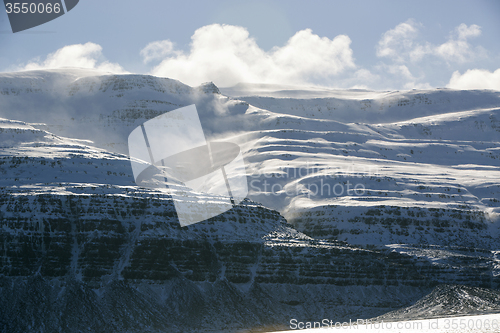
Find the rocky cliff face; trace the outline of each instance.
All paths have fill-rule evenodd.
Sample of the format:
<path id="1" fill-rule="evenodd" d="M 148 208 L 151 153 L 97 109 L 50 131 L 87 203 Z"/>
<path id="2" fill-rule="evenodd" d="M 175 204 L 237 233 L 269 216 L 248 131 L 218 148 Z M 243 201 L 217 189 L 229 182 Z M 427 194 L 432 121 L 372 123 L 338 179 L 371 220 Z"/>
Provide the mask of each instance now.
<path id="1" fill-rule="evenodd" d="M 379 245 L 400 243 L 478 248 L 491 251 L 495 251 L 498 245 L 498 226 L 488 221 L 482 211 L 464 208 L 460 209 L 430 208 L 389 206 L 377 206 L 354 210 L 350 208 L 334 206 L 323 206 L 296 212 L 288 218 L 288 222 L 310 236 L 317 238 L 327 238 L 345 241 L 351 244 L 364 244 Z"/>
<path id="2" fill-rule="evenodd" d="M 232 330 L 270 325 L 285 325 L 292 318 L 315 320 L 323 317 L 343 319 L 378 315 L 409 304 L 425 294 L 435 285 L 445 282 L 487 287 L 498 286 L 498 278 L 491 275 L 491 262 L 472 260 L 436 265 L 431 264 L 426 258 L 416 259 L 396 252 L 369 250 L 329 241 L 315 241 L 289 228 L 279 214 L 252 203 L 247 203 L 212 220 L 182 230 L 176 221 L 172 203 L 167 199 L 128 193 L 98 189 L 104 193 L 91 195 L 57 194 L 40 194 L 27 197 L 16 193 L 2 196 L 1 273 L 0 283 L 2 303 L 11 305 L 2 310 L 0 323 L 7 332 L 60 330 L 70 332 L 81 329 L 142 332 Z"/>

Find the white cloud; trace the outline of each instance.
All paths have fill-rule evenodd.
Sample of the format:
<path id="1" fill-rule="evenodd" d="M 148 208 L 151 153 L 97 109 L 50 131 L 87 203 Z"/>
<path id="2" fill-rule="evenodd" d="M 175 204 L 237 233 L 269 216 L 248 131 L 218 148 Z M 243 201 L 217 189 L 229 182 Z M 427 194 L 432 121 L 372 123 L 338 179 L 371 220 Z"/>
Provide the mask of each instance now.
<path id="1" fill-rule="evenodd" d="M 424 78 L 423 76 L 415 77 L 408 67 L 402 63 L 390 64 L 392 65 L 382 64 L 376 66 L 377 71 L 385 73 L 384 74 L 382 82 L 378 82 L 381 84 L 385 84 L 386 88 L 388 83 L 394 85 L 393 87 L 389 87 L 387 88 L 393 89 L 430 89 L 432 88 L 430 84 L 426 82 L 423 82 Z"/>
<path id="2" fill-rule="evenodd" d="M 212 81 L 221 86 L 227 86 L 242 82 L 280 83 L 299 84 L 333 77 L 347 70 L 355 67 L 350 46 L 351 41 L 348 36 L 340 35 L 332 39 L 316 35 L 309 29 L 299 31 L 282 47 L 276 47 L 268 52 L 263 51 L 244 27 L 214 24 L 197 29 L 192 37 L 190 53 L 169 50 L 173 55 L 167 57 L 150 72 L 154 75 L 170 77 L 191 85 L 196 85 L 206 81 Z M 148 54 L 149 45 L 143 50 L 144 54 Z M 163 41 L 164 45 L 168 45 L 169 41 Z"/>
<path id="3" fill-rule="evenodd" d="M 459 71 L 455 71 L 452 75 L 447 87 L 455 89 L 485 89 L 500 90 L 500 68 L 493 72 L 487 71 L 489 70 L 475 69 L 467 70 L 464 74 L 460 74 Z"/>
<path id="4" fill-rule="evenodd" d="M 408 80 L 413 80 L 415 79 L 411 73 L 407 66 L 403 65 L 394 65 L 392 66 L 388 66 L 388 72 L 395 75 L 398 75 Z"/>
<path id="5" fill-rule="evenodd" d="M 467 25 L 462 23 L 457 28 L 456 26 L 454 35 L 446 42 L 434 48 L 434 53 L 447 61 L 453 61 L 461 63 L 473 60 L 476 57 L 484 55 L 485 51 L 481 47 L 473 48 L 467 39 L 476 37 L 481 34 L 481 28 L 477 25 L 472 25 L 468 27 Z"/>
<path id="6" fill-rule="evenodd" d="M 475 24 L 468 26 L 462 23 L 456 28 L 445 43 L 438 45 L 434 45 L 428 42 L 418 40 L 418 32 L 420 24 L 411 19 L 398 25 L 393 29 L 389 30 L 383 34 L 376 48 L 378 57 L 384 57 L 389 58 L 396 62 L 402 63 L 407 62 L 417 62 L 421 60 L 426 56 L 435 56 L 449 63 L 450 62 L 462 63 L 474 60 L 479 57 L 484 57 L 486 53 L 483 47 L 474 47 L 469 43 L 468 39 L 476 37 L 481 34 L 481 28 Z"/>
<path id="7" fill-rule="evenodd" d="M 465 40 L 449 40 L 449 41 L 435 48 L 435 54 L 448 61 L 453 61 L 464 62 L 471 56 L 469 43 Z"/>
<path id="8" fill-rule="evenodd" d="M 108 72 L 117 73 L 127 73 L 120 65 L 106 61 L 98 61 L 102 56 L 102 48 L 100 45 L 89 42 L 85 44 L 77 44 L 65 46 L 50 54 L 42 61 L 39 60 L 33 61 L 21 68 L 25 70 L 50 69 L 69 67 L 73 67 L 91 69 L 95 69 Z"/>
<path id="9" fill-rule="evenodd" d="M 148 63 L 154 60 L 160 60 L 164 58 L 168 55 L 172 53 L 174 49 L 174 45 L 171 41 L 167 40 L 157 41 L 149 43 L 140 53 L 144 60 L 144 63 Z"/>
<path id="10" fill-rule="evenodd" d="M 383 34 L 376 48 L 376 53 L 378 57 L 389 57 L 396 61 L 401 62 L 405 60 L 403 56 L 410 54 L 415 48 L 419 48 L 419 46 L 414 44 L 414 40 L 418 33 L 418 23 L 411 19 L 399 24 L 393 29 L 389 30 Z"/>
<path id="11" fill-rule="evenodd" d="M 352 78 L 356 83 L 350 87 L 357 88 L 363 87 L 363 89 L 366 89 L 374 83 L 380 80 L 381 78 L 378 74 L 374 74 L 369 70 L 362 68 L 358 70 L 357 70 L 352 77 Z"/>
<path id="12" fill-rule="evenodd" d="M 462 23 L 455 30 L 457 34 L 459 39 L 466 39 L 469 37 L 476 37 L 480 35 L 481 34 L 481 30 L 480 26 L 474 24 L 468 27 L 466 24 Z"/>

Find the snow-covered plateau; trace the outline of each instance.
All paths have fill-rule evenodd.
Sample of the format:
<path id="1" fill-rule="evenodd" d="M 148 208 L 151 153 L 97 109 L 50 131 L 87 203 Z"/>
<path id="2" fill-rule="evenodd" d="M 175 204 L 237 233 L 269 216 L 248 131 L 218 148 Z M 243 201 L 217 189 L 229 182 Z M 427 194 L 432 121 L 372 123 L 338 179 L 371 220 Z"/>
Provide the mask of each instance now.
<path id="1" fill-rule="evenodd" d="M 175 80 L 144 75 L 116 75 L 77 69 L 56 70 L 0 73 L 0 312 L 0 331 L 11 332 L 218 332 L 273 331 L 289 329 L 292 318 L 305 323 L 329 317 L 338 321 L 361 318 L 390 321 L 446 319 L 451 316 L 490 315 L 500 311 L 500 91 L 462 91 L 445 89 L 386 92 L 249 84 L 220 89 L 210 82 L 194 88 Z M 155 116 L 195 103 L 207 140 L 238 143 L 245 161 L 249 195 L 241 204 L 214 218 L 181 229 L 171 195 L 179 189 L 172 185 L 169 191 L 136 187 L 129 160 L 127 138 L 133 129 Z M 208 205 L 223 205 L 224 197 L 190 191 L 184 198 Z"/>

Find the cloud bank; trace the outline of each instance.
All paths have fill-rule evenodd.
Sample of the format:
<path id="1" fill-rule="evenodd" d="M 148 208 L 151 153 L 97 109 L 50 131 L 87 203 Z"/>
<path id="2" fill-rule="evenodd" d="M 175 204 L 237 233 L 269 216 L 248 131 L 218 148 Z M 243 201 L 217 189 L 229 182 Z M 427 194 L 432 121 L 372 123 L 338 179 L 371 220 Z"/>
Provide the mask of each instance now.
<path id="1" fill-rule="evenodd" d="M 148 63 L 155 60 L 161 60 L 170 54 L 174 52 L 174 45 L 171 41 L 167 40 L 157 41 L 149 43 L 145 48 L 141 50 L 140 54 L 143 59 L 144 63 Z"/>
<path id="2" fill-rule="evenodd" d="M 500 68 L 492 72 L 486 70 L 476 69 L 468 70 L 462 75 L 457 71 L 454 72 L 447 86 L 447 87 L 455 89 L 483 89 L 500 90 Z"/>
<path id="3" fill-rule="evenodd" d="M 297 84 L 310 83 L 342 73 L 346 70 L 355 68 L 350 37 L 343 35 L 339 35 L 332 39 L 316 35 L 310 29 L 302 30 L 293 35 L 284 46 L 274 48 L 268 52 L 263 51 L 245 28 L 236 26 L 213 24 L 197 29 L 193 35 L 190 51 L 186 53 L 173 50 L 172 43 L 168 40 L 155 42 L 148 45 L 141 52 L 145 62 L 160 58 L 162 54 L 167 56 L 150 72 L 154 75 L 170 77 L 192 85 L 197 85 L 203 82 L 212 81 L 221 86 L 229 86 L 241 82 L 278 83 Z"/>
<path id="4" fill-rule="evenodd" d="M 426 56 L 433 56 L 450 63 L 462 63 L 475 60 L 475 59 L 486 56 L 484 48 L 480 47 L 473 47 L 468 40 L 481 35 L 481 28 L 475 24 L 468 26 L 463 23 L 456 27 L 446 42 L 439 45 L 435 45 L 425 41 L 419 40 L 419 29 L 422 25 L 414 20 L 410 19 L 385 32 L 376 47 L 376 55 L 381 58 L 388 58 L 397 62 L 417 62 L 422 60 Z"/>
<path id="5" fill-rule="evenodd" d="M 473 24 L 469 26 L 463 23 L 457 26 L 449 35 L 445 42 L 441 44 L 433 44 L 423 39 L 420 32 L 423 25 L 412 18 L 383 33 L 376 46 L 376 55 L 381 61 L 373 70 L 378 71 L 386 71 L 385 78 L 391 78 L 387 81 L 394 83 L 399 87 L 406 89 L 428 89 L 433 87 L 428 83 L 430 70 L 445 76 L 453 68 L 457 69 L 474 62 L 488 58 L 488 53 L 482 46 L 474 46 L 470 40 L 477 37 L 482 33 L 480 26 Z M 467 72 L 462 78 L 457 70 L 448 84 L 455 87 L 466 86 L 465 82 L 473 82 L 479 75 L 474 69 L 471 73 Z"/>
<path id="6" fill-rule="evenodd" d="M 423 39 L 420 32 L 424 25 L 410 18 L 382 34 L 374 49 L 378 62 L 367 68 L 355 64 L 350 38 L 345 35 L 338 35 L 332 39 L 319 36 L 309 29 L 298 31 L 282 46 L 266 51 L 260 48 L 244 27 L 215 24 L 202 27 L 194 31 L 188 51 L 178 50 L 170 39 L 150 42 L 140 52 L 143 63 L 149 67 L 149 74 L 177 79 L 192 86 L 211 81 L 220 86 L 230 86 L 240 82 L 269 83 L 301 85 L 320 85 L 338 88 L 393 89 L 429 89 L 433 87 L 427 80 L 443 78 L 438 85 L 458 89 L 491 89 L 500 90 L 500 69 L 493 72 L 483 69 L 468 69 L 478 67 L 481 60 L 489 59 L 487 51 L 480 46 L 474 46 L 471 40 L 481 35 L 481 26 L 459 24 L 441 44 L 433 44 Z M 106 60 L 101 45 L 90 42 L 65 46 L 41 59 L 35 59 L 26 64 L 18 66 L 16 70 L 25 70 L 73 67 L 92 69 L 114 73 L 127 73 L 121 65 Z"/>
<path id="7" fill-rule="evenodd" d="M 99 61 L 102 57 L 102 48 L 100 45 L 89 42 L 85 44 L 77 44 L 65 46 L 62 48 L 48 55 L 45 60 L 35 60 L 20 68 L 22 70 L 57 69 L 55 68 L 73 67 L 89 69 L 94 69 L 107 72 L 116 73 L 127 73 L 120 65 L 106 61 Z"/>

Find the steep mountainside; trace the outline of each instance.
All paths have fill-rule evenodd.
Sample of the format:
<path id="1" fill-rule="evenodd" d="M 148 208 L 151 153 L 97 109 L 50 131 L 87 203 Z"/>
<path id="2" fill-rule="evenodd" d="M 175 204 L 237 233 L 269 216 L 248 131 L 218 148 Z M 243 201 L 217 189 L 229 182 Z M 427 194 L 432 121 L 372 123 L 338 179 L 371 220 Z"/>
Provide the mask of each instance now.
<path id="1" fill-rule="evenodd" d="M 214 116 L 228 112 L 234 115 L 244 113 L 248 105 L 243 102 L 232 101 L 218 94 L 217 87 L 210 83 L 196 88 L 192 88 L 175 80 L 142 75 L 114 75 L 77 69 L 70 70 L 32 71 L 16 73 L 0 73 L 0 117 L 25 121 L 58 135 L 75 138 L 92 140 L 95 146 L 128 155 L 127 139 L 130 132 L 145 121 L 164 113 L 191 104 L 196 104 L 208 136 L 212 127 L 225 126 L 219 118 L 217 124 L 211 121 Z"/>
<path id="2" fill-rule="evenodd" d="M 415 260 L 395 252 L 367 250 L 332 241 L 316 241 L 290 228 L 278 213 L 248 200 L 217 218 L 180 229 L 171 197 L 165 192 L 141 189 L 133 185 L 127 157 L 90 146 L 87 142 L 58 137 L 19 121 L 1 120 L 0 125 L 1 142 L 0 171 L 3 175 L 0 199 L 1 224 L 0 297 L 2 304 L 10 304 L 0 310 L 0 327 L 7 332 L 73 331 L 89 329 L 96 332 L 115 331 L 218 331 L 272 325 L 283 327 L 290 317 L 307 318 L 328 314 L 343 318 L 380 314 L 410 303 L 442 281 L 488 286 L 499 283 L 488 275 L 489 266 L 463 265 L 458 276 L 448 267 L 431 265 L 425 260 Z M 477 280 L 478 274 L 484 274 L 484 278 Z"/>
<path id="3" fill-rule="evenodd" d="M 235 138 L 244 148 L 248 163 L 251 198 L 279 211 L 300 230 L 313 237 L 342 240 L 350 243 L 379 245 L 395 243 L 433 244 L 447 246 L 476 246 L 491 250 L 498 249 L 500 201 L 500 122 L 500 93 L 484 91 L 441 91 L 380 94 L 372 99 L 361 99 L 371 92 L 345 92 L 343 105 L 328 110 L 329 99 L 302 99 L 265 97 L 238 97 L 252 104 L 247 113 L 258 114 L 263 118 L 260 129 Z M 336 91 L 336 99 L 341 98 L 343 92 Z M 293 91 L 289 95 L 310 93 Z M 254 108 L 253 103 L 260 105 L 261 109 Z"/>
<path id="4" fill-rule="evenodd" d="M 432 292 L 421 299 L 414 304 L 408 307 L 387 313 L 373 320 L 386 322 L 389 321 L 436 318 L 475 314 L 480 314 L 485 312 L 496 313 L 500 312 L 500 291 L 474 287 L 454 285 L 439 285 Z"/>

